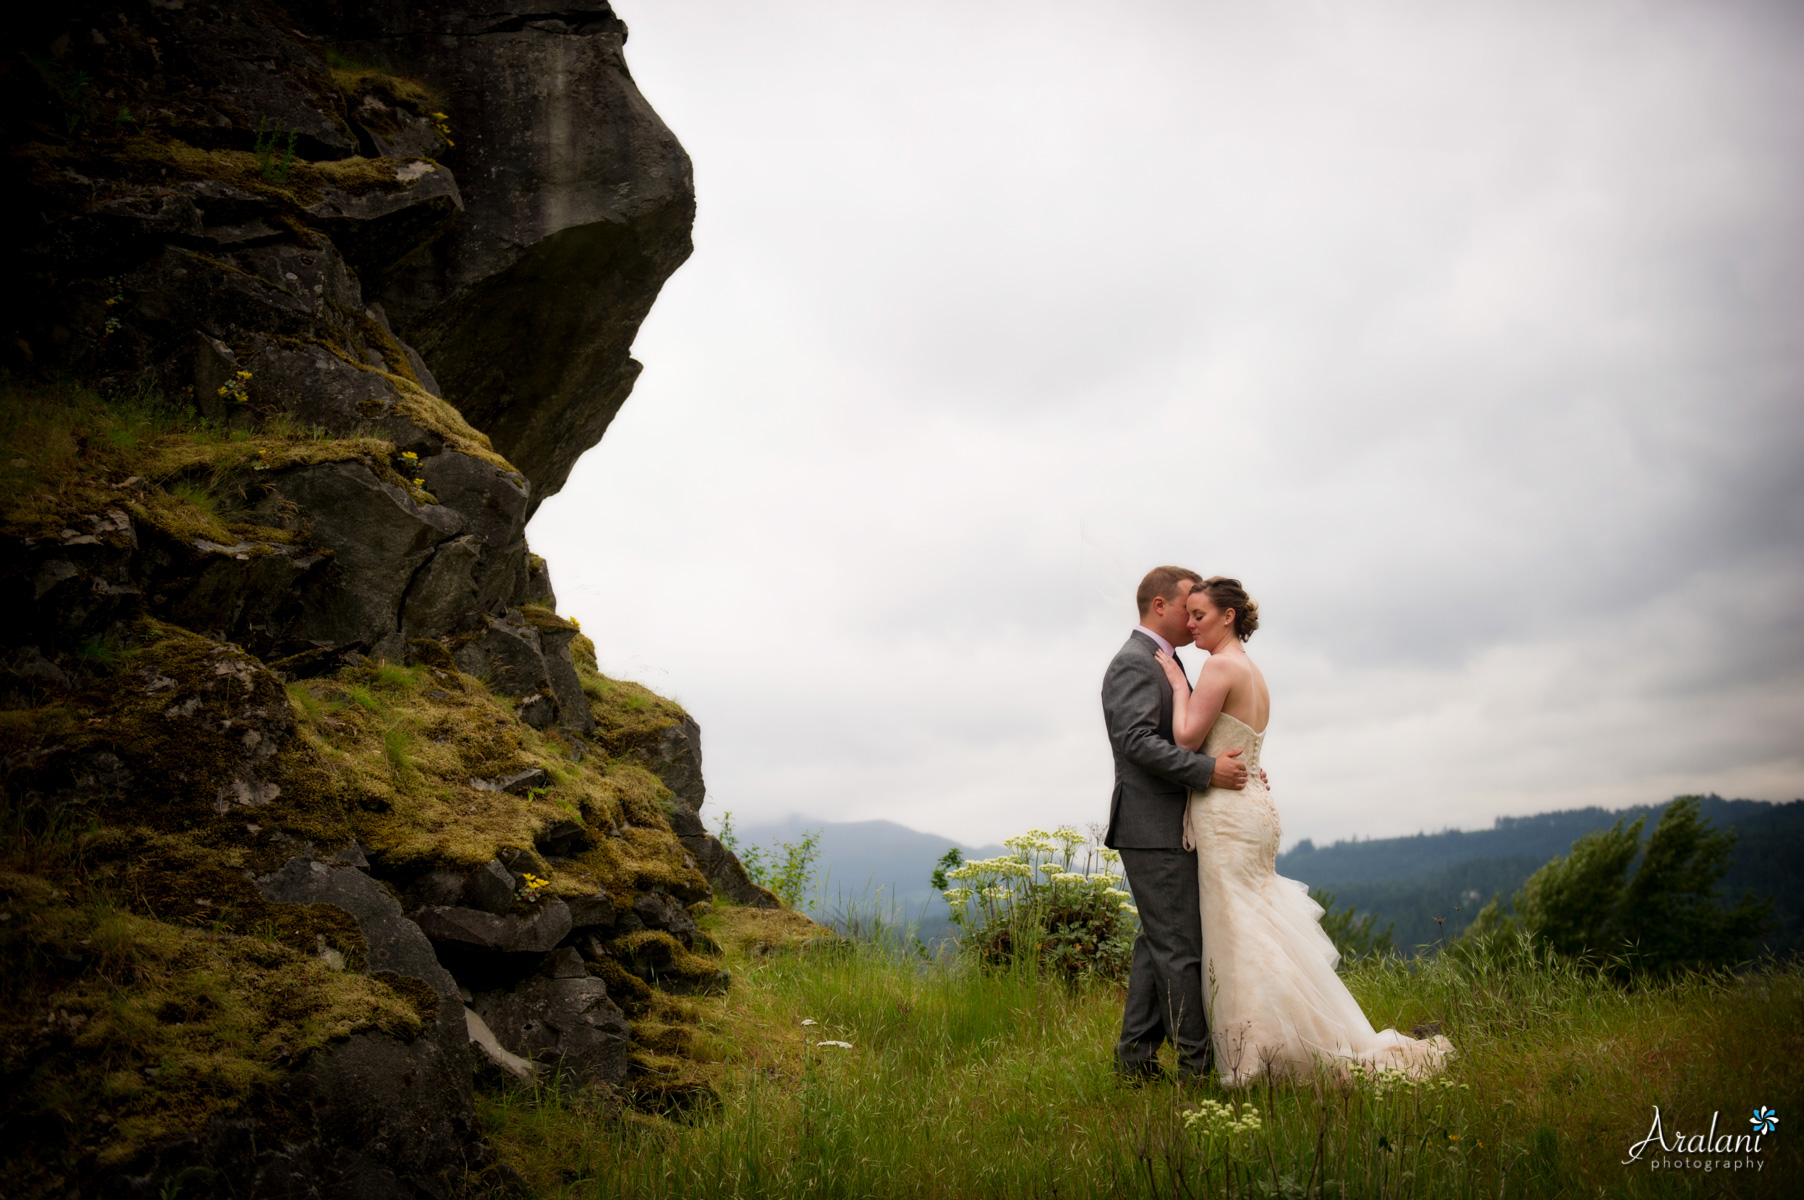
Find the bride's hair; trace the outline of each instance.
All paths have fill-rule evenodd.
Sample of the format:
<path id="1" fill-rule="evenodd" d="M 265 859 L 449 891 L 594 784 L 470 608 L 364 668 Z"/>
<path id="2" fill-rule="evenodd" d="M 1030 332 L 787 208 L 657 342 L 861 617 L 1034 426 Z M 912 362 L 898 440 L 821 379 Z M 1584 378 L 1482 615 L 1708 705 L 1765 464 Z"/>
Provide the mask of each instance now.
<path id="1" fill-rule="evenodd" d="M 1259 626 L 1258 605 L 1248 594 L 1239 579 L 1217 576 L 1202 581 L 1194 587 L 1192 594 L 1202 593 L 1207 595 L 1214 606 L 1219 610 L 1234 609 L 1234 631 L 1239 640 L 1246 642 Z"/>

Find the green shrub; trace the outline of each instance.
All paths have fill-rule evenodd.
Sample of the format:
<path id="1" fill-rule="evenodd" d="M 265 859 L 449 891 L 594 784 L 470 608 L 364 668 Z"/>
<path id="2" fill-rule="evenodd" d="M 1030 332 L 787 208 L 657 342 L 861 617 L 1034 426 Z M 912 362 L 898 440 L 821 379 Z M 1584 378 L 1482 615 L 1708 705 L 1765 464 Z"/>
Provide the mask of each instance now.
<path id="1" fill-rule="evenodd" d="M 798 908 L 813 889 L 816 862 L 819 851 L 820 831 L 806 832 L 795 842 L 781 842 L 770 848 L 742 845 L 732 829 L 730 812 L 724 812 L 717 840 L 737 857 L 753 882 L 776 895 L 789 908 Z"/>
<path id="2" fill-rule="evenodd" d="M 1049 833 L 1038 829 L 1004 840 L 1012 853 L 988 860 L 956 861 L 952 850 L 936 867 L 933 882 L 957 885 L 943 888 L 960 953 L 987 967 L 1004 967 L 1028 963 L 1070 980 L 1091 976 L 1110 982 L 1124 982 L 1129 969 L 1137 912 L 1119 874 L 1107 869 L 1119 864 L 1119 855 L 1108 848 L 1089 844 L 1083 835 L 1066 826 Z"/>

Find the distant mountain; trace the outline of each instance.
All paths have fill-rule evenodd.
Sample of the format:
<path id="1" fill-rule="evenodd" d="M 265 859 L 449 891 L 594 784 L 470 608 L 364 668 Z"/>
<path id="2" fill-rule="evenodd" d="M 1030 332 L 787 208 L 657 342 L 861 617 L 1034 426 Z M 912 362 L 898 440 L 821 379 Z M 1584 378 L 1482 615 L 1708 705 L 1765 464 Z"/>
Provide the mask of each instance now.
<path id="1" fill-rule="evenodd" d="M 1611 811 L 1596 807 L 1497 819 L 1491 829 L 1340 842 L 1319 847 L 1306 839 L 1277 858 L 1279 873 L 1334 892 L 1337 903 L 1378 915 L 1380 927 L 1394 921 L 1394 942 L 1405 951 L 1457 935 L 1493 896 L 1511 897 L 1528 876 L 1588 832 L 1646 815 L 1650 831 L 1665 804 Z M 930 942 L 951 932 L 943 900 L 927 883 L 936 861 L 954 845 L 968 858 L 1004 854 L 1000 845 L 970 846 L 944 836 L 919 832 L 888 821 L 824 822 L 792 818 L 746 825 L 734 831 L 742 844 L 768 847 L 794 841 L 811 829 L 821 833 L 818 873 L 823 880 L 810 914 L 841 925 L 851 913 L 881 910 L 889 921 L 916 923 L 919 936 Z M 1776 926 L 1766 942 L 1777 953 L 1804 953 L 1804 801 L 1776 804 L 1709 796 L 1701 804 L 1701 814 L 1717 828 L 1734 828 L 1738 840 L 1722 890 L 1731 899 L 1746 891 L 1775 899 Z"/>
<path id="2" fill-rule="evenodd" d="M 1650 832 L 1665 804 L 1612 811 L 1590 808 L 1497 819 L 1491 830 L 1454 831 L 1397 838 L 1337 842 L 1321 848 L 1306 839 L 1277 859 L 1279 873 L 1334 892 L 1336 902 L 1378 915 L 1380 926 L 1395 921 L 1394 942 L 1403 949 L 1427 946 L 1462 931 L 1481 907 L 1499 893 L 1507 901 L 1531 873 L 1551 859 L 1568 853 L 1573 842 L 1588 832 L 1646 815 Z M 1804 801 L 1776 804 L 1709 796 L 1699 808 L 1715 828 L 1734 828 L 1738 840 L 1721 891 L 1731 900 L 1745 891 L 1774 898 L 1776 925 L 1765 941 L 1775 953 L 1804 953 Z"/>
<path id="3" fill-rule="evenodd" d="M 733 831 L 740 844 L 764 847 L 797 841 L 807 830 L 821 832 L 817 876 L 824 882 L 809 915 L 840 924 L 856 908 L 868 913 L 880 908 L 889 920 L 917 922 L 919 936 L 928 942 L 950 933 L 944 900 L 928 883 L 935 864 L 954 845 L 968 858 L 992 857 L 1006 852 L 1001 845 L 969 846 L 942 835 L 923 833 L 889 821 L 825 822 L 792 817 L 783 821 L 748 824 Z M 708 823 L 714 829 L 718 814 L 709 814 Z"/>

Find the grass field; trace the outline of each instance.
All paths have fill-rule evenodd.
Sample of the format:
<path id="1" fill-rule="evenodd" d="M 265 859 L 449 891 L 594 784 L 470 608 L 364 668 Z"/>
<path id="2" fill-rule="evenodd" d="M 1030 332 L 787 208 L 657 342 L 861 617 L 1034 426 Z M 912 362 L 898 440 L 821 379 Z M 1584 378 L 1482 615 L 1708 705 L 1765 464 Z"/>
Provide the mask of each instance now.
<path id="1" fill-rule="evenodd" d="M 1347 981 L 1377 1023 L 1406 1029 L 1433 1021 L 1454 1041 L 1460 1056 L 1443 1082 L 1385 1089 L 1317 1081 L 1239 1094 L 1158 1084 L 1132 1089 L 1115 1081 L 1108 1062 L 1121 993 L 1103 985 L 1075 989 L 1025 973 L 982 974 L 951 963 L 922 963 L 862 943 L 840 950 L 752 957 L 735 952 L 731 908 L 710 918 L 729 952 L 734 988 L 699 1013 L 718 1054 L 719 1104 L 660 1119 L 621 1109 L 604 1097 L 539 1089 L 486 1094 L 481 1110 L 502 1156 L 539 1196 L 726 1197 L 1023 1197 L 1156 1196 L 1505 1197 L 1795 1195 L 1804 1184 L 1804 1159 L 1795 1148 L 1804 1079 L 1804 973 L 1795 967 L 1716 977 L 1693 976 L 1633 992 L 1566 966 L 1369 962 L 1350 969 Z M 1667 1139 L 1707 1132 L 1747 1133 L 1755 1106 L 1776 1109 L 1782 1124 L 1751 1153 L 1688 1156 L 1759 1163 L 1737 1169 L 1656 1169 L 1657 1145 L 1626 1166 L 1630 1146 L 1647 1136 L 1657 1105 Z M 1191 1115 L 1211 1104 L 1253 1105 L 1260 1127 Z"/>

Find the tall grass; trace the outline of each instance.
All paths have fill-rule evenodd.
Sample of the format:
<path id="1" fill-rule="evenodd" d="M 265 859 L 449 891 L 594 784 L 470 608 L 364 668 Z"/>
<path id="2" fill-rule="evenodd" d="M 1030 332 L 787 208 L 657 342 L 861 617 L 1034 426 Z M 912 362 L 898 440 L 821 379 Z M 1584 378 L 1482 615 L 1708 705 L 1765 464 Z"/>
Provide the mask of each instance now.
<path id="1" fill-rule="evenodd" d="M 503 1155 L 541 1195 L 663 1197 L 1262 1196 L 1459 1197 L 1783 1195 L 1802 1178 L 1793 1137 L 1766 1138 L 1763 1168 L 1726 1175 L 1622 1165 L 1630 1144 L 1646 1135 L 1653 1105 L 1688 1132 L 1702 1132 L 1719 1110 L 1723 1129 L 1744 1130 L 1757 1103 L 1796 1113 L 1804 1071 L 1804 973 L 1776 968 L 1741 976 L 1693 975 L 1631 993 L 1589 972 L 1523 956 L 1500 964 L 1374 959 L 1355 965 L 1346 978 L 1376 1022 L 1406 1029 L 1432 1020 L 1460 1050 L 1445 1079 L 1413 1087 L 1343 1087 L 1327 1078 L 1239 1093 L 1156 1084 L 1130 1089 L 1112 1076 L 1109 1054 L 1120 1012 L 1120 992 L 1094 983 L 1075 987 L 1038 975 L 1031 962 L 993 973 L 863 945 L 845 952 L 734 961 L 734 989 L 711 1019 L 715 1041 L 732 1048 L 718 1106 L 675 1121 L 609 1114 L 592 1099 L 549 1088 L 486 1095 L 481 1110 Z M 1262 1117 L 1259 1129 L 1235 1131 L 1195 1113 L 1209 1101 L 1251 1104 Z"/>

